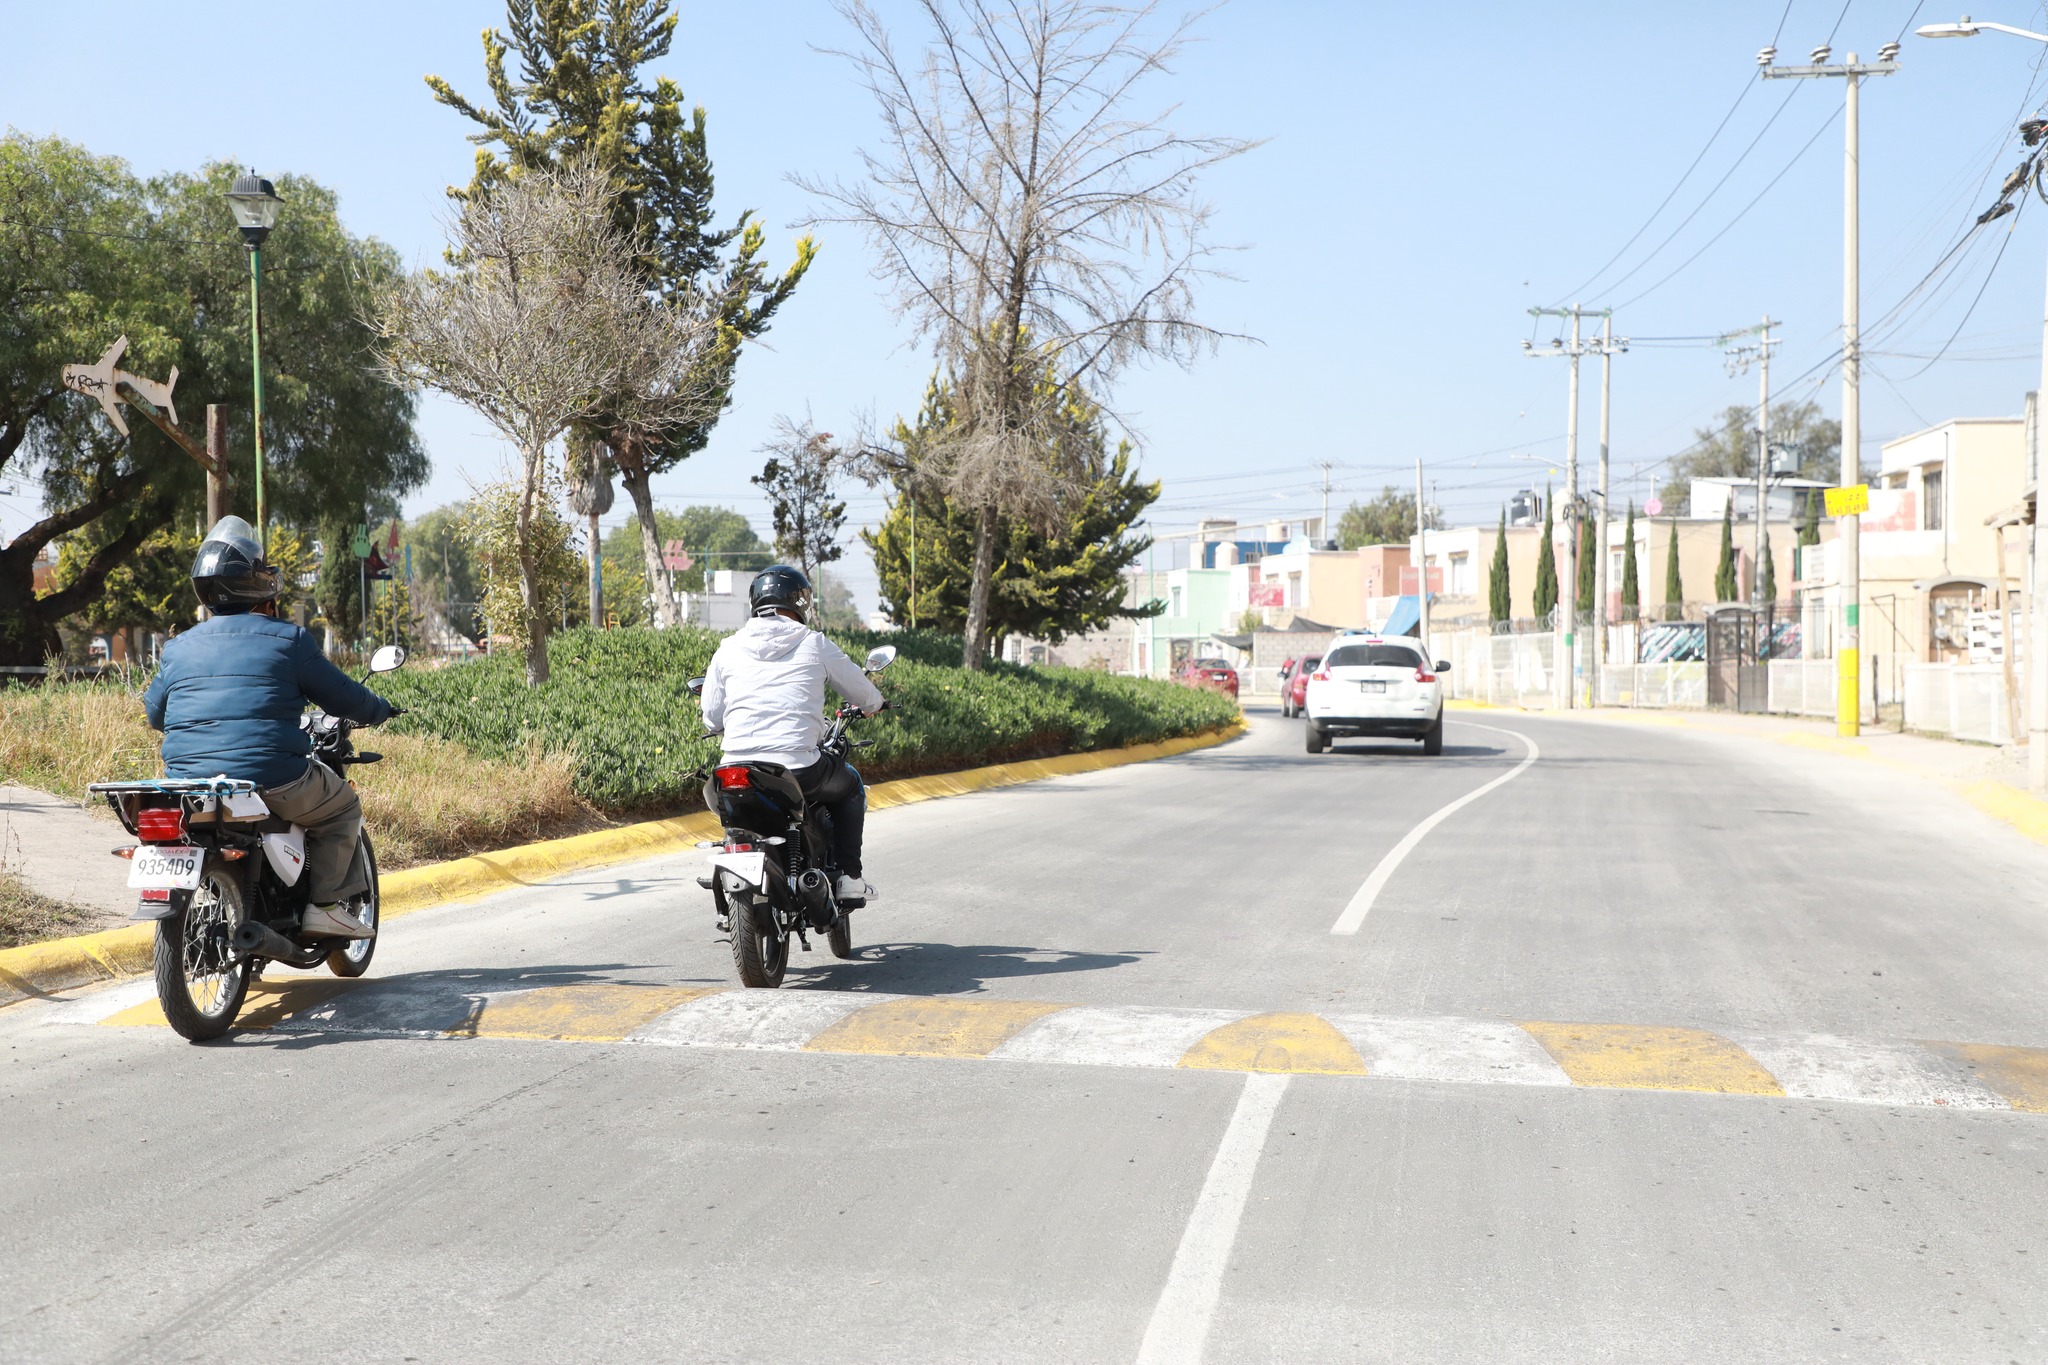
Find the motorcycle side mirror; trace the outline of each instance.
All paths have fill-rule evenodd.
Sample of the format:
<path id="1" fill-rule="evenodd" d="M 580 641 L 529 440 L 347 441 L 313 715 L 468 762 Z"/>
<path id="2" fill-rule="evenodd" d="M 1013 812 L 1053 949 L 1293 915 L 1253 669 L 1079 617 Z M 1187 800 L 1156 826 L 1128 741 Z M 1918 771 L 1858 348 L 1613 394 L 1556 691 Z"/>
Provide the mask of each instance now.
<path id="1" fill-rule="evenodd" d="M 703 676 L 698 676 L 687 680 L 685 686 L 692 696 L 700 697 L 707 679 Z"/>
<path id="2" fill-rule="evenodd" d="M 387 645 L 376 650 L 370 661 L 368 670 L 371 675 L 393 671 L 401 667 L 407 658 L 407 651 L 400 645 Z"/>
<path id="3" fill-rule="evenodd" d="M 879 646 L 869 652 L 863 669 L 869 673 L 879 673 L 890 665 L 897 656 L 897 648 L 893 646 Z"/>

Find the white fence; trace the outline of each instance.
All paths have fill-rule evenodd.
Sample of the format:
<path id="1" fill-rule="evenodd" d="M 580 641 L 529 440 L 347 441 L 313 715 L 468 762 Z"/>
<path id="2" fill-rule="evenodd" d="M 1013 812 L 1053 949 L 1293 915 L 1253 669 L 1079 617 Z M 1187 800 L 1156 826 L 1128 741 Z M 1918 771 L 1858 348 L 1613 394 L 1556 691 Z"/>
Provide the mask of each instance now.
<path id="1" fill-rule="evenodd" d="M 1903 725 L 1908 729 L 1964 740 L 2003 745 L 2013 742 L 2002 664 L 1912 664 L 1903 665 Z M 2020 723 L 2025 726 L 2024 704 Z"/>
<path id="2" fill-rule="evenodd" d="M 1671 707 L 1705 708 L 1707 701 L 1707 665 L 1703 662 L 1607 665 L 1603 668 L 1600 704 L 1609 706 L 1662 708 Z"/>
<path id="3" fill-rule="evenodd" d="M 1832 718 L 1836 713 L 1837 665 L 1833 659 L 1815 660 L 1773 660 L 1768 662 L 1768 711 L 1775 713 Z M 1868 685 L 1863 688 L 1865 708 L 1869 706 Z"/>

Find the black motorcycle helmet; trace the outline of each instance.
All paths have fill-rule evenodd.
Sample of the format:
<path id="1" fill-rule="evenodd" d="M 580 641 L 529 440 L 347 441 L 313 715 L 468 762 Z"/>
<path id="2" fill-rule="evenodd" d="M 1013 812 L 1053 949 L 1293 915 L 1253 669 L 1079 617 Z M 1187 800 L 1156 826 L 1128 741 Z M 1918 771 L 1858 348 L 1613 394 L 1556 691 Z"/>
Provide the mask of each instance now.
<path id="1" fill-rule="evenodd" d="M 749 586 L 749 596 L 751 615 L 758 617 L 777 612 L 788 612 L 800 623 L 807 623 L 813 600 L 813 589 L 808 577 L 798 568 L 784 564 L 770 565 L 754 577 Z"/>
<path id="2" fill-rule="evenodd" d="M 192 583 L 201 602 L 211 609 L 250 607 L 275 599 L 282 592 L 282 573 L 264 559 L 252 527 L 238 516 L 226 516 L 214 526 L 200 546 L 191 571 Z"/>

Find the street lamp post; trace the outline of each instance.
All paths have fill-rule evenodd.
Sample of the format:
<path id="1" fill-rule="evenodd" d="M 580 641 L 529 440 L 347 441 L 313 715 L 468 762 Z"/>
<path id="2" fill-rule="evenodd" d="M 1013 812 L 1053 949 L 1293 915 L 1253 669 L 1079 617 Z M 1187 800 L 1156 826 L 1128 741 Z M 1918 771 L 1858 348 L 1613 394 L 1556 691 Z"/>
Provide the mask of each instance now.
<path id="1" fill-rule="evenodd" d="M 2031 629 L 2028 645 L 2028 746 L 2029 786 L 2034 793 L 2048 796 L 2048 531 L 2044 531 L 2044 488 L 2038 453 L 2033 453 L 2037 463 L 2030 472 L 2034 482 L 2032 582 L 2029 589 Z M 1989 29 L 2048 45 L 2048 35 L 1997 23 L 1974 21 L 1965 15 L 1961 22 L 1929 24 L 1916 30 L 1918 36 L 1932 38 L 1969 37 Z M 2043 352 L 2039 402 L 2048 402 L 2048 309 L 2044 309 Z"/>
<path id="2" fill-rule="evenodd" d="M 267 549 L 267 532 L 263 445 L 263 391 L 261 349 L 260 298 L 261 252 L 264 241 L 275 225 L 282 203 L 271 182 L 252 173 L 238 177 L 227 197 L 250 256 L 251 344 L 253 384 L 253 422 L 255 465 L 256 528 L 258 543 Z"/>

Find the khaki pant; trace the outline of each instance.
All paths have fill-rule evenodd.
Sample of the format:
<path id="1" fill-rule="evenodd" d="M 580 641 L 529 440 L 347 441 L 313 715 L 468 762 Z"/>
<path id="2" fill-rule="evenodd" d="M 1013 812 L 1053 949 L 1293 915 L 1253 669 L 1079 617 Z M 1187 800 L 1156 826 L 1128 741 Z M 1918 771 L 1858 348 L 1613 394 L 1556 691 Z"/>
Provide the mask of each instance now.
<path id="1" fill-rule="evenodd" d="M 306 869 L 312 905 L 329 905 L 363 896 L 370 890 L 367 871 L 360 856 L 361 808 L 354 789 L 320 762 L 309 761 L 305 774 L 289 783 L 261 792 L 272 813 L 304 828 L 306 837 Z"/>

